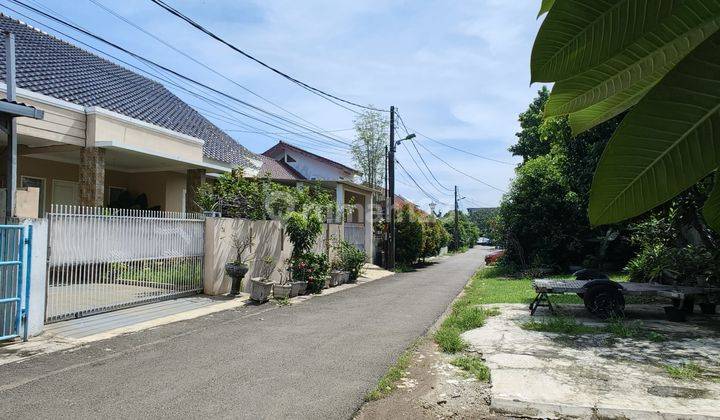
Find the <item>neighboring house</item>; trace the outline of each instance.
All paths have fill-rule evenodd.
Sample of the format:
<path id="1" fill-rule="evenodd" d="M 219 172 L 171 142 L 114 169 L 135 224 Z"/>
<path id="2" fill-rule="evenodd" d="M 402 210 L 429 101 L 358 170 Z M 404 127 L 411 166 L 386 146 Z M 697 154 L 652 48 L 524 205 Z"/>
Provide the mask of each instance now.
<path id="1" fill-rule="evenodd" d="M 170 211 L 198 210 L 193 200 L 195 188 L 204 180 L 206 173 L 222 173 L 239 166 L 248 174 L 256 174 L 261 164 L 257 156 L 245 148 L 160 84 L 118 65 L 6 16 L 0 14 L 0 30 L 16 34 L 17 99 L 45 112 L 44 120 L 18 119 L 18 187 L 36 187 L 40 189 L 39 214 L 44 215 L 52 204 L 103 206 L 122 199 L 126 202 L 140 196 L 136 202 L 147 207 Z M 0 74 L 4 74 L 5 61 L 0 59 Z M 5 57 L 4 44 L 0 42 L 0 57 Z M 5 174 L 2 160 L 0 174 Z"/>
<path id="2" fill-rule="evenodd" d="M 334 193 L 338 207 L 347 209 L 344 216 L 338 221 L 344 225 L 344 239 L 349 242 L 364 250 L 370 258 L 373 254 L 373 189 L 354 182 L 355 177 L 361 172 L 342 164 L 281 141 L 277 144 L 263 153 L 261 157 L 262 165 L 259 171 L 259 176 L 269 175 L 275 181 L 289 185 L 299 185 L 311 183 L 317 183 Z"/>
<path id="3" fill-rule="evenodd" d="M 429 214 L 420 208 L 420 207 L 410 200 L 398 194 L 395 195 L 394 205 L 397 211 L 403 207 L 403 206 L 407 205 L 414 209 L 415 211 L 425 215 Z"/>

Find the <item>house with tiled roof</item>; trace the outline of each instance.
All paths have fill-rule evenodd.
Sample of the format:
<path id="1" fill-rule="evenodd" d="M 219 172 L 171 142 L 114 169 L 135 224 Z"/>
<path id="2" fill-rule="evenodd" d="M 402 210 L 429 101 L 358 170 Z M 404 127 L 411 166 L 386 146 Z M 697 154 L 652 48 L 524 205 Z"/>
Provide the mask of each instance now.
<path id="1" fill-rule="evenodd" d="M 261 158 L 263 163 L 259 171 L 259 176 L 268 176 L 275 181 L 288 185 L 300 185 L 312 183 L 322 186 L 335 196 L 338 207 L 346 210 L 338 222 L 344 225 L 344 239 L 365 251 L 370 258 L 373 254 L 373 213 L 374 204 L 373 197 L 374 189 L 354 181 L 360 172 L 355 169 L 343 164 L 284 141 L 280 141 L 269 149 L 262 153 Z"/>
<path id="2" fill-rule="evenodd" d="M 91 206 L 108 206 L 121 199 L 123 205 L 138 205 L 169 211 L 197 210 L 193 197 L 196 186 L 207 176 L 242 167 L 246 174 L 257 174 L 263 162 L 259 157 L 248 150 L 159 83 L 7 16 L 0 15 L 0 30 L 15 34 L 17 100 L 44 112 L 44 119 L 22 118 L 18 120 L 18 187 L 35 187 L 40 189 L 39 214 L 48 211 L 52 203 Z M 0 74 L 5 74 L 5 61 L 0 59 Z M 0 43 L 0 57 L 5 57 L 4 44 Z M 7 88 L 0 84 L 0 92 Z"/>

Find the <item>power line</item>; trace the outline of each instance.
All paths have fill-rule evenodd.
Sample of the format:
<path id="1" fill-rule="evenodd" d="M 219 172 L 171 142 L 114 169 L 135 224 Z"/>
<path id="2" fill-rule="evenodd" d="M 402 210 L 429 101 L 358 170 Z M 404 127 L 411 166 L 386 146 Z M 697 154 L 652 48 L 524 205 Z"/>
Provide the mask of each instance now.
<path id="1" fill-rule="evenodd" d="M 152 78 L 156 78 L 185 92 L 196 98 L 204 101 L 219 111 L 227 113 L 228 109 L 268 125 L 281 129 L 286 129 L 260 119 L 250 116 L 226 104 L 221 104 L 215 100 L 204 96 L 181 86 L 171 80 L 161 76 L 155 72 L 151 75 L 148 71 L 142 69 L 116 56 L 101 50 L 49 25 L 40 22 L 6 5 L 1 6 L 31 21 L 48 28 L 90 49 L 107 56 L 139 72 L 147 75 Z M 316 143 L 322 143 L 316 147 L 303 144 L 303 147 L 329 153 L 339 153 L 326 148 L 333 147 L 345 152 L 344 157 L 348 150 L 319 139 L 315 139 L 304 135 L 296 134 L 299 136 Z M 248 128 L 262 132 L 260 128 L 245 123 L 235 118 L 220 115 L 196 106 L 196 108 L 207 114 L 211 114 L 225 122 L 245 128 Z M 269 135 L 259 133 L 276 142 L 277 140 Z"/>
<path id="2" fill-rule="evenodd" d="M 439 203 L 443 205 L 447 205 L 447 203 L 445 203 L 435 197 L 427 192 L 426 190 L 422 188 L 414 178 L 404 167 L 399 160 L 396 160 L 396 162 L 407 177 L 408 176 L 412 181 L 414 185 L 415 183 L 416 188 L 419 190 L 426 196 L 433 201 Z"/>
<path id="3" fill-rule="evenodd" d="M 484 156 L 462 149 L 445 143 L 439 141 L 429 137 L 419 132 L 415 131 L 415 133 L 424 138 L 441 145 L 472 156 L 478 157 L 478 158 L 502 164 L 514 166 L 514 164 L 510 162 L 507 162 Z"/>
<path id="4" fill-rule="evenodd" d="M 436 186 L 435 185 L 430 179 L 425 172 L 420 166 L 413 156 L 409 149 L 407 147 L 404 142 L 402 143 L 401 143 L 403 147 L 406 151 L 415 165 L 418 169 L 427 182 L 437 191 L 441 194 L 445 195 L 449 194 L 447 192 L 443 191 Z"/>
<path id="5" fill-rule="evenodd" d="M 325 130 L 321 132 L 328 133 L 339 132 L 355 130 L 352 128 L 348 129 L 326 130 Z M 268 132 L 267 134 L 277 135 L 292 134 L 294 133 L 292 133 L 287 131 L 284 131 L 280 132 Z M 239 132 L 254 134 L 260 134 L 257 132 L 250 131 L 236 130 L 230 129 L 226 131 L 230 131 Z M 300 132 L 303 134 L 311 134 L 314 132 Z"/>
<path id="6" fill-rule="evenodd" d="M 447 187 L 442 184 L 437 178 L 429 166 L 416 146 L 414 141 L 410 142 L 430 175 L 440 187 L 448 191 L 452 191 L 452 188 Z M 410 134 L 408 130 L 402 117 L 396 109 L 396 114 L 407 136 Z M 431 181 L 425 177 L 431 185 L 433 185 Z M 437 187 L 436 190 L 440 191 Z M 411 153 L 408 151 L 409 155 Z M 444 194 L 448 193 L 442 192 Z"/>
<path id="7" fill-rule="evenodd" d="M 447 166 L 457 172 L 466 176 L 471 179 L 472 179 L 484 185 L 501 192 L 505 193 L 506 191 L 500 188 L 488 183 L 465 172 L 458 169 L 431 151 L 421 143 L 419 143 L 420 147 L 421 147 L 437 159 L 444 163 Z"/>
<path id="8" fill-rule="evenodd" d="M 258 107 L 240 99 L 179 73 L 152 60 L 146 58 L 87 30 L 79 26 L 57 17 L 44 12 L 36 8 L 26 4 L 18 0 L 11 0 L 12 2 L 28 9 L 47 18 L 69 27 L 94 39 L 121 51 L 144 63 L 151 65 L 186 81 L 194 84 L 224 97 L 261 112 L 277 118 L 337 142 L 350 146 L 350 143 L 346 142 L 311 129 L 308 127 Z M 258 120 L 257 118 L 252 117 L 245 113 L 239 112 L 241 114 L 253 119 Z M 284 129 L 276 126 L 277 128 Z"/>
<path id="9" fill-rule="evenodd" d="M 250 89 L 204 63 L 200 61 L 161 38 L 150 32 L 101 3 L 97 0 L 89 0 L 98 7 L 102 9 L 136 29 L 144 33 L 159 42 L 209 71 L 219 76 L 258 98 L 291 115 L 319 129 L 320 127 L 287 109 L 268 99 Z"/>
<path id="10" fill-rule="evenodd" d="M 359 104 L 339 97 L 314 87 L 291 76 L 266 63 L 237 47 L 231 43 L 225 40 L 189 17 L 180 12 L 176 9 L 168 5 L 163 0 L 150 0 L 155 4 L 199 30 L 212 38 L 225 45 L 244 56 L 288 80 L 321 97 L 335 104 L 351 111 L 358 113 L 355 110 L 348 108 L 333 101 L 330 98 L 341 102 L 350 105 L 360 108 L 375 111 L 386 112 L 383 110 Z"/>

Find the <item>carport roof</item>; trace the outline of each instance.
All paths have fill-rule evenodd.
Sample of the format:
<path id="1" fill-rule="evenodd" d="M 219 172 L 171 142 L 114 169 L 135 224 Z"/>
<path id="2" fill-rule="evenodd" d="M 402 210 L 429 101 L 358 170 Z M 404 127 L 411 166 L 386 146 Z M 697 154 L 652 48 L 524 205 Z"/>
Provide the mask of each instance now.
<path id="1" fill-rule="evenodd" d="M 220 129 L 158 82 L 142 76 L 121 66 L 68 43 L 0 13 L 0 30 L 16 34 L 16 78 L 18 87 L 87 107 L 96 106 L 177 132 L 204 140 L 203 152 L 206 157 L 220 162 L 254 168 L 253 162 L 258 160 L 257 156 Z M 0 59 L 0 73 L 5 73 L 5 61 Z M 0 57 L 5 55 L 4 43 L 0 43 Z"/>

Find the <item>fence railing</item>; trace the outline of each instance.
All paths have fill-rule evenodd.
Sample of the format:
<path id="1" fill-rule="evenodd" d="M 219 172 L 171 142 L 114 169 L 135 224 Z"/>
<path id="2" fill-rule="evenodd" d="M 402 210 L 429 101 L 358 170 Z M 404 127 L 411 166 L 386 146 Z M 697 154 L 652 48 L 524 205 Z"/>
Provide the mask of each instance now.
<path id="1" fill-rule="evenodd" d="M 101 312 L 190 293 L 202 291 L 204 220 L 203 215 L 170 212 L 53 205 L 50 214 L 46 321 L 49 322 Z"/>

